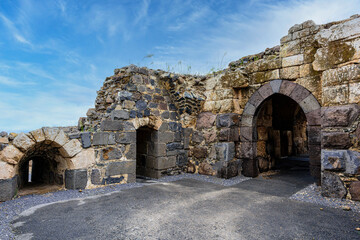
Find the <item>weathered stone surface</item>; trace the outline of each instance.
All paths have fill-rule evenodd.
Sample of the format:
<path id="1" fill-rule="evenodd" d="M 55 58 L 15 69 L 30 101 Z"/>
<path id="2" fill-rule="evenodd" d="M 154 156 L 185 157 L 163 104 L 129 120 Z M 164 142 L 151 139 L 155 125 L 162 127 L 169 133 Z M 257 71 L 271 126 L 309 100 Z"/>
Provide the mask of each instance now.
<path id="1" fill-rule="evenodd" d="M 310 95 L 310 92 L 302 86 L 298 84 L 297 83 L 294 89 L 290 95 L 290 97 L 294 100 L 299 103 L 303 100 Z"/>
<path id="2" fill-rule="evenodd" d="M 348 102 L 349 89 L 347 85 L 336 85 L 338 86 L 327 87 L 323 87 L 322 98 L 322 104 L 323 106 L 336 105 L 340 105 L 347 104 Z"/>
<path id="3" fill-rule="evenodd" d="M 351 105 L 340 106 L 324 107 L 322 108 L 321 113 L 322 126 L 325 127 L 344 127 L 348 126 L 358 117 L 360 112 L 360 108 L 359 105 L 355 104 L 351 104 Z"/>
<path id="4" fill-rule="evenodd" d="M 90 149 L 85 149 L 72 158 L 71 157 L 70 161 L 72 165 L 71 169 L 86 169 L 90 167 L 94 164 L 95 164 L 96 159 L 95 158 L 95 152 L 93 148 L 88 148 Z"/>
<path id="5" fill-rule="evenodd" d="M 219 131 L 219 141 L 231 142 L 235 142 L 239 141 L 239 128 L 237 127 L 233 127 L 231 128 L 224 128 Z"/>
<path id="6" fill-rule="evenodd" d="M 199 174 L 205 175 L 209 175 L 212 176 L 216 175 L 216 172 L 209 163 L 205 162 L 201 162 L 203 163 L 200 163 L 199 168 L 198 170 Z"/>
<path id="7" fill-rule="evenodd" d="M 113 147 L 107 147 L 100 150 L 100 159 L 104 161 L 111 160 L 120 159 L 122 156 L 123 155 L 121 150 L 117 148 Z"/>
<path id="8" fill-rule="evenodd" d="M 258 163 L 258 161 L 252 159 L 244 158 L 246 159 L 242 159 L 242 174 L 247 177 L 254 177 L 258 176 L 259 172 Z"/>
<path id="9" fill-rule="evenodd" d="M 16 165 L 22 158 L 25 155 L 19 149 L 12 145 L 9 145 L 3 149 L 0 153 L 0 160 L 6 162 L 10 164 Z"/>
<path id="10" fill-rule="evenodd" d="M 91 183 L 95 185 L 100 185 L 102 184 L 101 173 L 100 169 L 92 169 L 91 176 Z"/>
<path id="11" fill-rule="evenodd" d="M 299 54 L 301 50 L 300 47 L 300 40 L 296 40 L 292 41 L 288 41 L 288 42 L 281 45 L 280 50 L 280 57 L 286 57 L 295 55 Z"/>
<path id="12" fill-rule="evenodd" d="M 83 148 L 89 148 L 91 145 L 91 133 L 89 132 L 84 132 L 80 134 L 81 138 L 81 143 Z"/>
<path id="13" fill-rule="evenodd" d="M 243 159 L 248 158 L 250 159 L 254 157 L 255 155 L 254 151 L 256 144 L 254 147 L 254 143 L 250 142 L 241 142 L 240 145 L 239 153 L 239 157 Z"/>
<path id="14" fill-rule="evenodd" d="M 213 126 L 216 118 L 216 115 L 212 113 L 208 112 L 203 112 L 198 115 L 198 118 L 196 124 L 196 128 L 200 130 L 200 129 L 209 128 Z"/>
<path id="15" fill-rule="evenodd" d="M 349 192 L 351 196 L 351 200 L 358 201 L 360 201 L 360 181 L 356 181 L 351 183 L 349 188 Z"/>
<path id="16" fill-rule="evenodd" d="M 232 160 L 235 156 L 235 144 L 232 142 L 227 143 L 223 142 L 225 143 L 217 143 L 215 144 L 216 156 L 217 160 L 228 162 Z"/>
<path id="17" fill-rule="evenodd" d="M 56 147 L 61 147 L 67 143 L 69 142 L 69 138 L 68 137 L 63 130 L 60 130 L 55 138 L 53 143 L 51 144 Z"/>
<path id="18" fill-rule="evenodd" d="M 350 81 L 360 79 L 360 65 L 350 64 L 352 65 L 348 65 L 341 67 L 324 71 L 321 78 L 323 87 L 339 85 L 346 84 Z"/>
<path id="19" fill-rule="evenodd" d="M 39 129 L 32 131 L 28 134 L 32 134 L 31 135 L 35 141 L 39 143 L 45 141 L 45 135 L 42 129 Z"/>
<path id="20" fill-rule="evenodd" d="M 281 83 L 282 85 L 282 80 L 273 80 L 275 81 L 271 81 L 270 84 L 272 88 L 272 90 L 274 93 L 278 93 L 280 91 Z"/>
<path id="21" fill-rule="evenodd" d="M 317 126 L 321 125 L 321 108 L 314 110 L 310 112 L 306 113 L 306 118 L 309 126 Z"/>
<path id="22" fill-rule="evenodd" d="M 9 141 L 8 137 L 0 137 L 0 144 L 8 144 L 9 142 Z"/>
<path id="23" fill-rule="evenodd" d="M 167 151 L 172 151 L 176 150 L 183 149 L 183 145 L 181 143 L 177 142 L 172 142 L 174 143 L 168 143 L 167 146 Z"/>
<path id="24" fill-rule="evenodd" d="M 280 70 L 278 69 L 274 70 L 273 70 L 265 72 L 264 78 L 265 80 L 266 81 L 278 79 L 280 78 Z"/>
<path id="25" fill-rule="evenodd" d="M 15 166 L 10 164 L 9 163 L 0 161 L 0 179 L 9 179 L 14 177 L 15 175 Z"/>
<path id="26" fill-rule="evenodd" d="M 348 149 L 351 145 L 349 134 L 350 133 L 342 132 L 322 132 L 322 144 L 323 148 L 336 149 Z"/>
<path id="27" fill-rule="evenodd" d="M 257 91 L 255 92 L 251 95 L 251 96 L 249 100 L 249 104 L 250 103 L 256 108 L 263 102 L 264 98 L 260 95 L 258 91 Z"/>
<path id="28" fill-rule="evenodd" d="M 203 132 L 195 131 L 192 133 L 192 142 L 195 143 L 201 143 L 204 139 L 204 137 L 202 133 Z"/>
<path id="29" fill-rule="evenodd" d="M 13 141 L 13 145 L 17 147 L 19 149 L 24 152 L 26 151 L 35 145 L 35 143 L 29 136 L 24 133 L 20 133 Z"/>
<path id="30" fill-rule="evenodd" d="M 93 138 L 93 144 L 94 146 L 103 145 L 110 145 L 115 144 L 115 135 L 114 133 L 102 132 L 96 132 L 98 133 L 94 133 Z"/>
<path id="31" fill-rule="evenodd" d="M 101 122 L 100 127 L 101 131 L 119 131 L 123 130 L 123 125 L 124 127 L 123 121 L 117 120 L 105 120 Z"/>
<path id="32" fill-rule="evenodd" d="M 176 165 L 176 156 L 170 156 L 168 157 L 160 157 L 156 158 L 153 168 L 159 170 L 163 170 L 175 167 Z"/>
<path id="33" fill-rule="evenodd" d="M 247 102 L 243 111 L 243 114 L 246 115 L 254 115 L 256 110 L 255 106 L 249 102 Z"/>
<path id="34" fill-rule="evenodd" d="M 136 168 L 136 161 L 123 161 L 121 162 L 113 162 L 109 163 L 107 168 L 106 171 L 106 176 L 114 176 L 124 174 L 135 174 Z"/>
<path id="35" fill-rule="evenodd" d="M 204 131 L 204 136 L 206 144 L 207 143 L 211 143 L 216 141 L 217 134 L 216 131 L 206 131 L 205 133 Z"/>
<path id="36" fill-rule="evenodd" d="M 120 132 L 115 134 L 115 141 L 118 143 L 135 143 L 136 141 L 136 132 Z"/>
<path id="37" fill-rule="evenodd" d="M 219 114 L 216 119 L 217 119 L 216 124 L 216 125 L 218 128 L 225 127 L 229 127 L 234 126 L 238 124 L 238 115 L 236 114 L 229 113 L 227 114 Z"/>
<path id="38" fill-rule="evenodd" d="M 284 80 L 286 81 L 282 81 L 280 88 L 279 94 L 280 93 L 284 95 L 289 96 L 290 96 L 292 92 L 295 88 L 298 85 L 292 82 L 288 81 Z"/>
<path id="39" fill-rule="evenodd" d="M 352 174 L 360 174 L 360 153 L 356 151 L 354 151 L 348 150 L 346 155 L 345 162 L 345 173 Z"/>
<path id="40" fill-rule="evenodd" d="M 346 150 L 322 150 L 321 153 L 321 169 L 324 170 L 336 170 L 336 171 L 345 169 L 345 161 L 347 153 Z"/>
<path id="41" fill-rule="evenodd" d="M 348 102 L 351 103 L 359 103 L 360 101 L 360 82 L 355 82 L 357 83 L 350 83 L 349 86 L 349 98 Z"/>
<path id="42" fill-rule="evenodd" d="M 136 143 L 131 143 L 133 144 L 128 144 L 126 147 L 126 152 L 125 157 L 126 155 L 127 160 L 136 160 Z"/>
<path id="43" fill-rule="evenodd" d="M 66 170 L 65 173 L 65 188 L 68 189 L 85 189 L 87 184 L 87 170 L 85 169 L 77 169 L 75 170 Z"/>
<path id="44" fill-rule="evenodd" d="M 305 99 L 298 103 L 304 112 L 306 114 L 310 112 L 312 112 L 316 110 L 320 109 L 321 106 L 320 105 L 315 97 L 311 94 L 310 93 Z"/>
<path id="45" fill-rule="evenodd" d="M 119 100 L 131 100 L 133 94 L 127 91 L 120 91 L 119 90 L 118 95 Z"/>
<path id="46" fill-rule="evenodd" d="M 11 200 L 14 196 L 16 192 L 17 188 L 17 177 L 14 177 L 10 179 L 0 179 L 0 190 L 1 188 L 0 195 L 0 202 L 5 201 Z"/>
<path id="47" fill-rule="evenodd" d="M 114 120 L 128 120 L 130 117 L 129 111 L 123 110 L 115 110 L 113 111 L 112 111 L 111 115 L 111 119 Z"/>
<path id="48" fill-rule="evenodd" d="M 322 177 L 321 181 L 322 185 L 321 192 L 322 190 L 322 195 L 326 197 L 339 198 L 343 198 L 345 197 L 347 193 L 346 189 L 341 180 L 336 174 L 329 172 L 325 171 L 323 172 L 322 173 Z"/>
<path id="49" fill-rule="evenodd" d="M 297 54 L 299 55 L 295 55 L 283 58 L 282 61 L 282 66 L 283 68 L 287 67 L 300 65 L 303 64 L 304 60 L 304 58 L 303 54 Z"/>
<path id="50" fill-rule="evenodd" d="M 67 143 L 61 148 L 60 147 L 59 151 L 63 157 L 73 157 L 80 152 L 81 152 L 82 148 L 81 149 L 81 144 L 77 139 L 73 139 Z"/>
<path id="51" fill-rule="evenodd" d="M 294 67 L 289 67 L 280 69 L 280 78 L 283 79 L 295 79 L 299 78 L 300 74 L 300 71 L 299 66 L 292 66 Z"/>
<path id="52" fill-rule="evenodd" d="M 272 95 L 273 93 L 273 91 L 271 85 L 268 83 L 264 85 L 258 89 L 259 94 L 264 98 L 262 99 L 265 99 Z"/>
<path id="53" fill-rule="evenodd" d="M 192 156 L 196 157 L 194 158 L 202 159 L 207 157 L 207 149 L 203 147 L 194 147 L 192 150 Z"/>
<path id="54" fill-rule="evenodd" d="M 327 29 L 323 29 L 315 35 L 315 38 L 319 43 L 324 45 L 335 41 L 347 39 L 352 39 L 352 38 L 360 36 L 360 18 L 355 18 L 355 19 L 338 24 L 334 25 Z"/>

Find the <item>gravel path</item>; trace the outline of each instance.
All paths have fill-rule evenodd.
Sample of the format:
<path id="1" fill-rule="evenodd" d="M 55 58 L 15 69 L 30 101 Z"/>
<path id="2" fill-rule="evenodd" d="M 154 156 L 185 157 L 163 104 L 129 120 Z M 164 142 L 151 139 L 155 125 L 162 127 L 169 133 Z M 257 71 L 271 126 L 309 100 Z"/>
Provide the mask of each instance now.
<path id="1" fill-rule="evenodd" d="M 320 205 L 327 207 L 336 208 L 342 209 L 350 207 L 351 210 L 355 212 L 359 212 L 360 214 L 360 202 L 357 202 L 349 200 L 343 199 L 327 198 L 322 196 L 320 187 L 315 184 L 312 184 L 307 187 L 299 191 L 291 196 L 290 199 L 300 201 L 317 204 Z"/>
<path id="2" fill-rule="evenodd" d="M 82 198 L 107 194 L 133 188 L 142 187 L 146 185 L 153 184 L 160 182 L 171 182 L 183 179 L 192 179 L 200 181 L 212 183 L 224 186 L 230 186 L 235 185 L 247 180 L 252 179 L 243 176 L 239 176 L 231 179 L 224 179 L 196 174 L 182 174 L 180 175 L 164 177 L 160 179 L 148 179 L 140 180 L 141 182 L 127 184 L 115 185 L 80 191 L 76 190 L 63 190 L 56 192 L 39 195 L 31 195 L 25 196 L 9 201 L 0 203 L 0 240 L 15 239 L 10 226 L 11 221 L 22 212 L 30 208 L 38 205 L 47 204 L 60 201 Z M 314 184 L 312 184 L 291 196 L 290 199 L 300 201 L 317 204 L 324 206 L 335 208 L 342 208 L 346 206 L 350 207 L 353 212 L 360 212 L 360 203 L 348 200 L 343 200 L 326 198 L 321 196 L 320 189 Z"/>

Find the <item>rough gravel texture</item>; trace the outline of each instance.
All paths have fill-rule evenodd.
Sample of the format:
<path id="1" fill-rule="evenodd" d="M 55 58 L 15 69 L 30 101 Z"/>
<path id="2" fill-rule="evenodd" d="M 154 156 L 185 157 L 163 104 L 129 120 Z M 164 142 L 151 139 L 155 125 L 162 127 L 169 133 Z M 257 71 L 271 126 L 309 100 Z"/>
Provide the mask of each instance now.
<path id="1" fill-rule="evenodd" d="M 108 186 L 94 189 L 88 189 L 81 192 L 74 190 L 65 190 L 39 195 L 30 195 L 21 197 L 10 201 L 0 202 L 0 240 L 13 239 L 15 238 L 11 230 L 10 223 L 14 218 L 22 212 L 30 208 L 38 205 L 67 200 L 71 199 L 75 199 L 106 194 L 114 192 L 118 192 L 127 189 L 142 187 L 149 184 L 155 184 L 158 182 L 171 182 L 180 180 L 185 178 L 199 180 L 199 181 L 208 182 L 225 186 L 231 186 L 251 178 L 240 176 L 229 179 L 220 179 L 215 177 L 196 174 L 180 174 L 182 175 L 168 176 L 158 179 L 140 179 L 141 182 Z"/>

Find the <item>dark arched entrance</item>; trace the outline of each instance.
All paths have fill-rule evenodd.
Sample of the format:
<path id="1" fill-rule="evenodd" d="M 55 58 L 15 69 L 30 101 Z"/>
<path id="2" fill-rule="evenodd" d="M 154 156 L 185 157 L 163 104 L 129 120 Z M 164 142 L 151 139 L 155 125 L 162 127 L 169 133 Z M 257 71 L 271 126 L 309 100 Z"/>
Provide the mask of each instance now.
<path id="1" fill-rule="evenodd" d="M 306 120 L 308 153 L 310 160 L 310 172 L 312 176 L 316 177 L 319 184 L 320 178 L 320 152 L 321 148 L 320 143 L 320 105 L 314 96 L 309 91 L 299 84 L 285 80 L 274 80 L 260 87 L 250 98 L 246 105 L 241 117 L 240 142 L 239 154 L 243 163 L 243 175 L 254 177 L 259 174 L 258 147 L 266 148 L 266 144 L 262 143 L 258 144 L 258 117 L 265 105 L 269 104 L 269 101 L 275 101 L 281 105 L 293 105 L 295 109 L 286 114 L 293 116 L 285 119 L 277 115 L 278 120 L 274 125 L 280 125 L 278 134 L 281 135 L 276 139 L 280 139 L 279 146 L 273 146 L 273 150 L 278 147 L 277 151 L 278 157 L 289 155 L 289 145 L 296 145 L 294 139 L 288 135 L 291 130 L 291 126 L 286 127 L 281 125 L 291 125 L 292 120 L 298 113 L 298 120 L 303 118 L 302 113 L 305 115 Z M 296 150 L 291 146 L 291 153 Z M 274 109 L 274 105 L 271 102 L 271 105 Z M 281 110 L 281 108 L 274 111 Z M 298 112 L 296 108 L 299 108 Z"/>

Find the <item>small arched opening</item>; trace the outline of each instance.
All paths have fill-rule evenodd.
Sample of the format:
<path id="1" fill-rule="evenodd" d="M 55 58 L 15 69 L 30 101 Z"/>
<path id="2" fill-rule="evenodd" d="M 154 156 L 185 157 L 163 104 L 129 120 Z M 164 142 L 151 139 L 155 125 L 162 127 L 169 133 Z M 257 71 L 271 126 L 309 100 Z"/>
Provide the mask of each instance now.
<path id="1" fill-rule="evenodd" d="M 157 159 L 157 155 L 156 151 L 157 145 L 157 131 L 147 126 L 141 126 L 136 131 L 136 173 L 137 181 L 141 181 L 143 179 L 150 178 L 154 177 L 153 171 L 156 166 L 155 166 Z"/>
<path id="2" fill-rule="evenodd" d="M 43 143 L 45 144 L 37 144 L 26 152 L 25 156 L 20 160 L 18 167 L 18 171 L 19 181 L 18 185 L 19 189 L 19 195 L 24 195 L 38 193 L 42 193 L 54 191 L 61 189 L 63 185 L 64 181 L 64 171 L 65 167 L 61 165 L 66 161 L 61 157 L 58 149 L 50 145 Z"/>
<path id="3" fill-rule="evenodd" d="M 288 168 L 295 167 L 308 168 L 309 166 L 308 144 L 307 129 L 307 123 L 306 116 L 299 104 L 287 96 L 279 94 L 274 94 L 264 101 L 260 106 L 255 120 L 256 122 L 256 159 L 258 162 L 259 171 L 264 172 L 273 169 Z"/>

